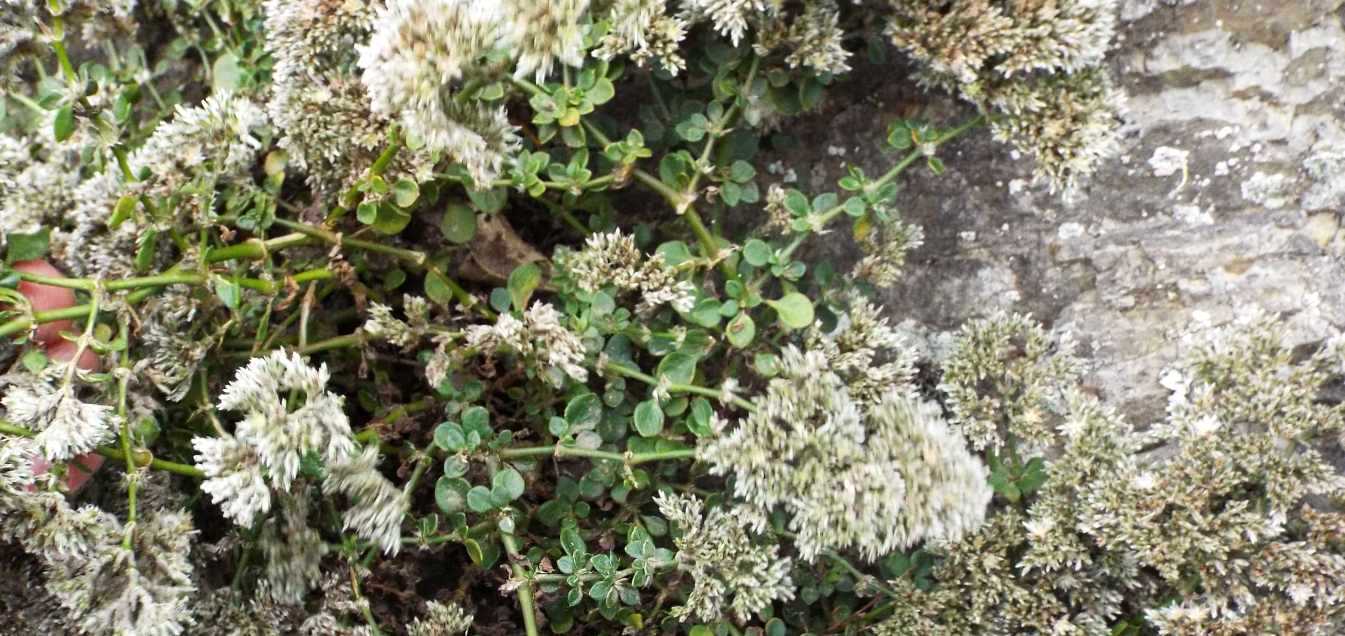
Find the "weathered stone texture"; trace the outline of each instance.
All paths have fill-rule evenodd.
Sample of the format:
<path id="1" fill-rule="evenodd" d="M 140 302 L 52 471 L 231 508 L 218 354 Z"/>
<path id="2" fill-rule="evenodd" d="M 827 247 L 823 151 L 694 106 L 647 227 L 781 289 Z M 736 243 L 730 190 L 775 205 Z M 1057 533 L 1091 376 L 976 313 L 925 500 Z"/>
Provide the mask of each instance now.
<path id="1" fill-rule="evenodd" d="M 945 175 L 916 174 L 908 180 L 902 212 L 926 228 L 927 244 L 916 252 L 906 281 L 887 293 L 891 313 L 935 334 L 998 308 L 1030 312 L 1057 329 L 1072 332 L 1093 364 L 1090 382 L 1143 421 L 1164 404 L 1157 376 L 1180 351 L 1179 335 L 1197 326 L 1222 323 L 1256 307 L 1286 315 L 1289 338 L 1298 344 L 1322 339 L 1345 325 L 1345 233 L 1340 226 L 1345 194 L 1345 33 L 1341 0 L 1123 0 L 1122 33 L 1110 63 L 1126 94 L 1123 152 L 1071 197 L 1064 198 L 1031 181 L 1031 165 L 981 133 L 948 148 Z M 867 78 L 871 94 L 866 100 L 836 105 L 815 130 L 802 126 L 805 150 L 790 159 L 803 185 L 818 190 L 832 186 L 846 160 L 879 174 L 892 160 L 873 150 L 887 121 L 917 110 L 938 121 L 954 121 L 968 111 L 947 100 L 913 106 L 914 97 L 890 78 Z M 820 248 L 841 257 L 844 241 Z"/>

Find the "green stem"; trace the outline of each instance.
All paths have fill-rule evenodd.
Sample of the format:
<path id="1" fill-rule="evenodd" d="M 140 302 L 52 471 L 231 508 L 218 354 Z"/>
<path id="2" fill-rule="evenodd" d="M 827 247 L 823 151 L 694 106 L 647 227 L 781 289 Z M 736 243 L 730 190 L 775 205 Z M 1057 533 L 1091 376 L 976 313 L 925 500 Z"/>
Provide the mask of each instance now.
<path id="1" fill-rule="evenodd" d="M 370 177 L 381 176 L 402 148 L 404 144 L 404 140 L 399 130 L 394 129 L 389 144 L 376 159 L 369 169 Z M 343 217 L 353 208 L 357 206 L 362 196 L 356 186 L 351 186 L 338 198 L 338 205 L 326 217 L 325 223 L 330 226 Z"/>
<path id="2" fill-rule="evenodd" d="M 123 371 L 118 379 L 118 414 L 122 424 L 119 433 L 121 449 L 126 456 L 125 461 L 127 477 L 127 500 L 128 504 L 127 521 L 128 525 L 133 525 L 137 518 L 137 505 L 138 481 L 136 461 L 132 452 L 130 423 L 127 413 L 128 384 L 131 377 L 130 366 L 130 357 L 126 351 L 121 356 L 121 367 Z M 129 342 L 129 321 L 124 315 L 120 321 L 120 339 L 124 342 Z M 124 548 L 130 549 L 132 536 L 128 533 L 124 539 Z"/>
<path id="3" fill-rule="evenodd" d="M 519 551 L 519 544 L 517 538 L 511 533 L 501 531 L 500 536 L 510 559 L 510 566 L 514 576 L 522 581 L 518 587 L 516 593 L 523 618 L 525 631 L 527 636 L 539 636 L 539 632 L 534 604 L 534 595 L 528 571 L 520 562 L 523 558 Z"/>
<path id="4" fill-rule="evenodd" d="M 696 449 L 679 449 L 646 453 L 621 453 L 557 444 L 552 446 L 513 448 L 500 450 L 497 454 L 501 459 L 516 459 L 545 456 L 586 458 L 618 462 L 631 466 L 659 461 L 672 460 L 695 459 Z"/>
<path id="5" fill-rule="evenodd" d="M 602 369 L 624 377 L 637 380 L 652 386 L 659 386 L 658 378 L 640 371 L 610 362 Z M 694 385 L 682 384 L 671 384 L 666 387 L 670 393 L 687 393 L 705 396 L 724 401 L 724 391 Z M 757 412 L 755 405 L 741 398 L 731 395 L 728 401 L 735 406 L 751 413 Z"/>
<path id="6" fill-rule="evenodd" d="M 926 156 L 925 149 L 917 148 L 908 153 L 904 158 L 885 173 L 880 178 L 866 186 L 866 192 L 872 192 L 880 189 L 892 181 L 911 165 L 920 159 Z M 936 146 L 941 145 L 959 136 L 984 122 L 983 116 L 977 116 L 948 131 L 932 142 Z M 845 212 L 844 203 L 840 203 L 818 215 L 817 227 L 824 227 L 837 217 Z M 802 234 L 797 237 L 781 252 L 780 257 L 782 261 L 787 260 L 802 244 L 804 240 L 810 234 Z"/>
<path id="7" fill-rule="evenodd" d="M 135 466 L 140 468 L 147 467 L 154 470 L 160 470 L 198 479 L 203 479 L 207 476 L 200 470 L 192 466 L 153 458 L 149 452 L 141 452 L 130 455 L 134 458 Z M 36 433 L 25 428 L 0 420 L 0 434 L 29 438 L 35 437 Z M 125 461 L 128 456 L 122 450 L 111 447 L 100 447 L 93 451 L 102 456 L 117 461 Z"/>
<path id="8" fill-rule="evenodd" d="M 204 275 L 175 272 L 169 272 L 161 275 L 104 281 L 104 290 L 111 291 L 140 290 L 126 297 L 127 304 L 136 305 L 162 287 L 177 284 L 202 285 L 209 281 Z M 58 309 L 33 312 L 31 318 L 27 316 L 18 317 L 0 325 L 0 337 L 6 337 L 28 330 L 32 325 L 87 317 L 94 308 L 91 303 Z M 34 283 L 93 292 L 97 289 L 98 282 L 91 279 L 55 277 L 20 272 L 20 279 Z M 278 293 L 283 287 L 279 284 L 258 279 L 243 278 L 236 281 L 241 286 L 269 294 Z M 333 273 L 325 267 L 298 273 L 293 277 L 296 283 L 333 278 Z"/>

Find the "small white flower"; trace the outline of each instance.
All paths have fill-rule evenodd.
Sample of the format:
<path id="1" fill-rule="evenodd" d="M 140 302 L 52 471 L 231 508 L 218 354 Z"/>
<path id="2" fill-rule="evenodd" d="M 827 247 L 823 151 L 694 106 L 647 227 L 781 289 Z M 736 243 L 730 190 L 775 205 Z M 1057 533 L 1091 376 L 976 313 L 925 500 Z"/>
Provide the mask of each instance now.
<path id="1" fill-rule="evenodd" d="M 268 513 L 271 507 L 270 489 L 262 474 L 260 460 L 252 448 L 240 444 L 234 438 L 213 438 L 197 437 L 191 442 L 196 451 L 195 463 L 207 476 L 201 487 L 221 509 L 225 516 L 244 528 L 251 528 L 257 518 Z"/>
<path id="2" fill-rule="evenodd" d="M 286 491 L 298 473 L 302 457 L 309 452 L 317 453 L 330 463 L 343 460 L 355 451 L 348 419 L 343 410 L 343 398 L 325 391 L 329 376 L 325 365 L 317 369 L 310 368 L 299 355 L 276 352 L 268 356 L 254 359 L 238 371 L 234 380 L 221 394 L 218 405 L 221 410 L 243 412 L 244 416 L 235 433 L 238 441 L 255 449 L 273 484 Z M 291 405 L 289 396 L 293 392 L 303 401 L 298 405 Z"/>
<path id="3" fill-rule="evenodd" d="M 376 469 L 380 460 L 378 447 L 372 444 L 360 454 L 330 466 L 327 478 L 323 485 L 324 492 L 342 493 L 351 499 L 351 506 L 344 514 L 344 529 L 355 529 L 358 535 L 379 545 L 387 555 L 396 555 L 401 546 L 401 525 L 410 506 L 402 492 Z"/>

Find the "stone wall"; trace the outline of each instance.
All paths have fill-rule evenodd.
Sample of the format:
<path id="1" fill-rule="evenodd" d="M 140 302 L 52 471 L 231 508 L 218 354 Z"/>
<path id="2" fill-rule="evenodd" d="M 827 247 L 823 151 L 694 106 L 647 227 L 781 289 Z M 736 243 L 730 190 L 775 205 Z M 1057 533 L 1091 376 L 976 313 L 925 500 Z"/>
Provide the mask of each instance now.
<path id="1" fill-rule="evenodd" d="M 934 336 L 996 308 L 1029 312 L 1055 329 L 1072 332 L 1092 366 L 1089 383 L 1143 423 L 1162 409 L 1164 391 L 1156 379 L 1181 349 L 1180 335 L 1194 327 L 1222 323 L 1258 309 L 1286 315 L 1289 338 L 1296 343 L 1315 342 L 1345 326 L 1345 239 L 1340 220 L 1345 196 L 1345 0 L 1123 0 L 1121 34 L 1111 58 L 1112 71 L 1127 95 L 1122 152 L 1072 196 L 1063 197 L 1032 181 L 1030 164 L 981 132 L 945 149 L 945 175 L 917 174 L 908 179 L 901 207 L 907 218 L 924 225 L 928 242 L 914 254 L 906 281 L 886 294 L 890 315 Z M 805 150 L 784 159 L 806 187 L 819 191 L 832 187 L 844 161 L 855 162 L 871 174 L 881 173 L 893 161 L 874 150 L 889 120 L 916 112 L 945 123 L 966 116 L 966 109 L 952 102 L 910 94 L 889 73 L 859 74 L 864 93 L 799 127 Z M 842 259 L 847 241 L 818 247 Z"/>

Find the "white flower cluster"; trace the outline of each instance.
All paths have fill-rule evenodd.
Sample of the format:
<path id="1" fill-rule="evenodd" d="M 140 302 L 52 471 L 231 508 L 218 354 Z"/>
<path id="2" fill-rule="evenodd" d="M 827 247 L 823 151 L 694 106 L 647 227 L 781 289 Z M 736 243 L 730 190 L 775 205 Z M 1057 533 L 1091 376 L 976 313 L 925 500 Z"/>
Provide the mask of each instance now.
<path id="1" fill-rule="evenodd" d="M 680 312 L 690 312 L 695 302 L 695 289 L 690 281 L 678 280 L 676 270 L 666 265 L 661 253 L 646 258 L 636 245 L 634 237 L 623 235 L 619 229 L 611 232 L 595 234 L 589 237 L 583 249 L 577 252 L 558 250 L 555 260 L 581 290 L 591 293 L 606 288 L 615 287 L 618 292 L 638 292 L 641 296 L 636 312 L 647 317 L 665 303 Z"/>
<path id="2" fill-rule="evenodd" d="M 401 524 L 411 506 L 404 493 L 379 472 L 377 468 L 381 460 L 378 447 L 372 444 L 361 453 L 348 460 L 330 466 L 322 491 L 344 495 L 355 504 L 343 517 L 344 529 L 354 529 L 360 536 L 376 541 L 387 554 L 396 554 L 401 548 Z"/>
<path id="3" fill-rule="evenodd" d="M 716 621 L 730 611 L 740 622 L 746 622 L 775 602 L 794 599 L 794 586 L 790 576 L 792 565 L 790 559 L 778 555 L 779 545 L 752 541 L 741 519 L 725 509 L 716 507 L 705 513 L 703 502 L 693 496 L 664 492 L 655 496 L 654 500 L 663 516 L 675 525 L 678 533 L 675 540 L 679 568 L 691 574 L 694 586 L 684 605 L 673 609 L 671 613 L 682 620 Z"/>
<path id="4" fill-rule="evenodd" d="M 868 560 L 927 539 L 954 540 L 982 523 L 991 495 L 984 466 L 967 451 L 960 437 L 946 426 L 934 410 L 895 390 L 866 410 L 847 392 L 845 381 L 834 372 L 821 351 L 802 352 L 791 347 L 786 349 L 780 362 L 781 373 L 755 402 L 758 410 L 738 422 L 736 427 L 702 442 L 697 458 L 710 465 L 711 474 L 733 475 L 733 493 L 764 513 L 779 508 L 787 511 L 801 556 L 809 561 L 825 550 L 855 548 Z"/>
<path id="5" fill-rule="evenodd" d="M 144 516 L 133 526 L 123 526 L 115 517 L 93 506 L 72 509 L 62 494 L 51 489 L 51 481 L 35 479 L 32 470 L 38 456 L 32 441 L 0 438 L 0 540 L 15 542 L 44 562 L 48 589 L 70 613 L 70 622 L 84 634 L 99 635 L 143 634 L 169 636 L 181 635 L 192 620 L 186 610 L 189 594 L 194 591 L 189 553 L 195 532 L 186 513 L 159 511 Z M 123 540 L 128 532 L 132 538 L 128 547 Z"/>
<path id="6" fill-rule="evenodd" d="M 453 370 L 460 369 L 468 358 L 478 355 L 492 356 L 501 351 L 513 353 L 522 358 L 530 372 L 537 371 L 548 382 L 557 387 L 564 386 L 567 377 L 579 382 L 587 381 L 588 374 L 585 364 L 586 351 L 582 340 L 562 323 L 562 315 L 551 304 L 536 302 L 524 313 L 521 320 L 507 313 L 500 315 L 494 325 L 472 325 L 465 330 L 465 343 L 459 344 L 455 338 L 442 336 L 437 338 L 438 347 L 426 366 L 427 379 L 431 386 L 440 386 Z"/>
<path id="7" fill-rule="evenodd" d="M 64 462 L 110 441 L 115 435 L 116 416 L 112 407 L 81 401 L 73 383 L 65 380 L 68 363 L 58 363 L 49 367 L 38 376 L 5 377 L 5 381 L 9 386 L 0 402 L 4 406 L 6 419 L 37 433 L 33 440 L 36 448 L 43 458 L 52 462 Z"/>
<path id="8" fill-rule="evenodd" d="M 572 67 L 581 67 L 584 61 L 584 30 L 580 20 L 587 14 L 590 0 L 505 0 L 505 14 L 511 18 L 504 28 L 504 38 L 517 57 L 516 74 L 520 77 L 532 74 L 539 83 L 551 74 L 556 61 Z"/>
<path id="9" fill-rule="evenodd" d="M 841 74 L 850 71 L 849 60 L 851 53 L 843 48 L 844 31 L 839 27 L 839 10 L 834 0 L 814 0 L 805 4 L 801 14 L 791 17 L 783 11 L 769 11 L 761 21 L 758 37 L 753 49 L 760 55 L 764 56 L 781 49 L 789 51 L 784 60 L 791 68 L 804 67 L 810 68 L 819 73 Z"/>
<path id="10" fill-rule="evenodd" d="M 607 16 L 610 26 L 593 55 L 601 59 L 609 60 L 619 55 L 627 54 L 641 67 L 655 62 L 665 72 L 674 75 L 686 69 L 686 61 L 680 53 L 680 45 L 686 36 L 688 25 L 684 19 L 669 13 L 666 0 L 614 0 Z"/>
<path id="11" fill-rule="evenodd" d="M 214 221 L 214 187 L 203 188 L 211 195 L 195 195 L 196 188 L 186 187 L 200 179 L 212 186 L 225 183 L 248 185 L 252 183 L 252 171 L 262 144 L 257 137 L 269 121 L 263 109 L 249 100 L 226 93 L 214 93 L 196 107 L 178 106 L 172 119 L 160 124 L 146 142 L 131 155 L 129 162 L 133 173 L 148 170 L 149 177 L 124 185 L 133 194 L 163 198 L 172 197 L 174 218 L 159 220 L 163 230 L 176 228 L 180 214 L 189 213 L 197 224 L 205 225 Z"/>
<path id="12" fill-rule="evenodd" d="M 708 19 L 718 33 L 729 38 L 734 46 L 738 45 L 747 31 L 749 20 L 766 11 L 768 7 L 766 0 L 684 0 L 683 5 L 685 14 L 693 20 Z"/>
<path id="13" fill-rule="evenodd" d="M 271 95 L 266 108 L 280 135 L 278 145 L 287 151 L 290 161 L 307 175 L 308 183 L 319 193 L 329 196 L 357 180 L 375 161 L 385 145 L 394 114 L 376 114 L 371 111 L 369 97 L 355 69 L 356 54 L 354 44 L 368 39 L 375 15 L 373 3 L 318 0 L 267 0 L 264 6 L 266 17 L 267 49 L 275 60 Z M 384 174 L 412 173 L 422 183 L 432 174 L 433 156 L 419 150 L 403 148 Z"/>
<path id="14" fill-rule="evenodd" d="M 1054 440 L 1052 403 L 1059 402 L 1064 388 L 1073 384 L 1080 370 L 1080 363 L 1072 354 L 1073 342 L 1066 336 L 1054 342 L 1039 325 L 1024 315 L 999 313 L 989 318 L 972 321 L 963 326 L 951 355 L 943 362 L 944 378 L 940 388 L 948 395 L 955 423 L 975 449 L 999 452 L 1009 435 L 1018 440 L 1018 451 L 1030 455 L 1040 454 Z"/>
<path id="15" fill-rule="evenodd" d="M 469 614 L 459 605 L 455 603 L 442 604 L 436 601 L 430 601 L 427 605 L 427 610 L 425 616 L 418 618 L 407 626 L 409 636 L 452 636 L 458 634 L 466 634 L 471 628 L 474 616 Z"/>
<path id="16" fill-rule="evenodd" d="M 417 344 L 428 335 L 430 306 L 423 297 L 408 294 L 404 296 L 403 309 L 407 317 L 407 322 L 394 317 L 392 307 L 376 302 L 371 303 L 368 312 L 369 316 L 361 329 L 368 337 L 394 345 L 406 350 Z"/>
<path id="17" fill-rule="evenodd" d="M 268 480 L 278 489 L 288 490 L 296 477 L 305 454 L 315 453 L 330 465 L 343 461 L 355 454 L 355 447 L 348 419 L 344 413 L 344 399 L 325 390 L 330 376 L 325 365 L 317 369 L 309 367 L 300 355 L 277 351 L 265 357 L 255 358 L 238 370 L 233 381 L 225 387 L 218 400 L 218 409 L 244 413 L 235 433 L 237 442 L 256 451 L 261 466 L 265 468 Z M 296 395 L 300 403 L 291 403 Z"/>
<path id="18" fill-rule="evenodd" d="M 140 334 L 144 355 L 135 368 L 172 402 L 180 402 L 190 389 L 197 370 L 216 342 L 215 338 L 209 337 L 194 339 L 186 325 L 192 325 L 197 309 L 197 302 L 187 293 L 169 291 L 154 301 L 141 317 L 142 325 Z"/>
<path id="19" fill-rule="evenodd" d="M 343 399 L 326 391 L 327 368 L 313 369 L 298 355 L 278 352 L 253 360 L 240 370 L 219 398 L 219 409 L 245 413 L 232 436 L 193 439 L 197 465 L 208 475 L 202 487 L 232 521 L 247 528 L 279 506 L 281 520 L 271 515 L 263 526 L 263 546 L 276 557 L 268 566 L 268 579 L 277 598 L 299 599 L 312 584 L 325 546 L 316 532 L 307 527 L 307 485 L 297 477 L 305 456 L 319 456 L 327 466 L 324 490 L 346 495 L 352 503 L 343 516 L 346 528 L 379 545 L 386 553 L 395 554 L 402 544 L 400 526 L 408 506 L 402 493 L 377 471 L 378 457 L 376 447 L 358 453 L 343 407 Z"/>
<path id="20" fill-rule="evenodd" d="M 64 164 L 65 154 L 53 152 L 47 156 L 34 157 L 29 150 L 35 145 L 33 140 L 0 134 L 0 246 L 4 245 L 8 233 L 35 233 L 43 227 L 52 227 L 51 221 L 59 219 L 62 212 L 72 204 L 75 191 L 79 181 L 79 174 Z"/>
<path id="21" fill-rule="evenodd" d="M 500 3 L 475 0 L 392 0 L 378 14 L 370 42 L 360 49 L 359 63 L 374 113 L 398 117 L 410 135 L 430 150 L 448 153 L 465 166 L 477 184 L 489 184 L 499 174 L 507 158 L 519 147 L 519 141 L 503 107 L 492 107 L 481 102 L 458 100 L 452 86 L 481 73 L 482 58 L 500 43 L 504 6 Z"/>
<path id="22" fill-rule="evenodd" d="M 896 46 L 907 51 L 928 69 L 923 80 L 952 90 L 987 110 L 998 110 L 1008 116 L 991 118 L 996 135 L 1037 158 L 1038 172 L 1055 186 L 1071 186 L 1076 178 L 1094 171 L 1102 158 L 1116 152 L 1117 125 L 1115 112 L 1120 100 L 1099 66 L 1115 35 L 1116 0 L 1063 0 L 1048 3 L 999 0 L 892 0 L 895 13 L 887 30 Z"/>
<path id="23" fill-rule="evenodd" d="M 895 211 L 888 211 L 895 218 L 876 224 L 858 240 L 858 245 L 865 255 L 850 272 L 853 278 L 866 281 L 877 287 L 887 288 L 896 284 L 905 270 L 908 253 L 924 244 L 925 237 L 923 227 L 908 223 L 896 217 Z"/>
<path id="24" fill-rule="evenodd" d="M 861 295 L 855 294 L 850 298 L 850 305 L 836 329 L 830 333 L 824 333 L 818 325 L 810 328 L 806 340 L 807 349 L 820 352 L 826 357 L 830 369 L 846 382 L 848 393 L 859 403 L 866 406 L 877 404 L 887 393 L 910 386 L 915 373 L 916 358 L 911 343 L 888 324 L 887 318 L 881 315 L 881 310 Z"/>
<path id="25" fill-rule="evenodd" d="M 189 625 L 188 599 L 195 590 L 191 575 L 190 548 L 195 532 L 188 514 L 161 512 L 133 526 L 133 539 L 129 547 L 116 540 L 106 540 L 95 548 L 88 558 L 75 567 L 70 578 L 51 583 L 49 587 L 66 608 L 80 608 L 78 627 L 85 634 L 142 634 L 146 636 L 179 636 Z"/>
<path id="26" fill-rule="evenodd" d="M 1159 634 L 1335 634 L 1345 622 L 1345 553 L 1345 514 L 1315 511 L 1308 503 L 1345 497 L 1345 481 L 1322 447 L 1322 439 L 1336 439 L 1345 428 L 1345 408 L 1322 401 L 1323 389 L 1338 380 L 1343 353 L 1329 347 L 1305 358 L 1283 342 L 1272 324 L 1260 324 L 1218 334 L 1213 342 L 1198 344 L 1165 382 L 1173 390 L 1167 420 L 1137 434 L 1111 410 L 1076 389 L 1066 392 L 1063 421 L 1051 441 L 1046 483 L 1025 507 L 1000 510 L 980 531 L 959 541 L 936 544 L 935 588 L 928 593 L 908 589 L 878 634 L 921 634 L 932 628 L 952 633 L 1108 633 L 1121 615 L 1139 615 Z"/>

